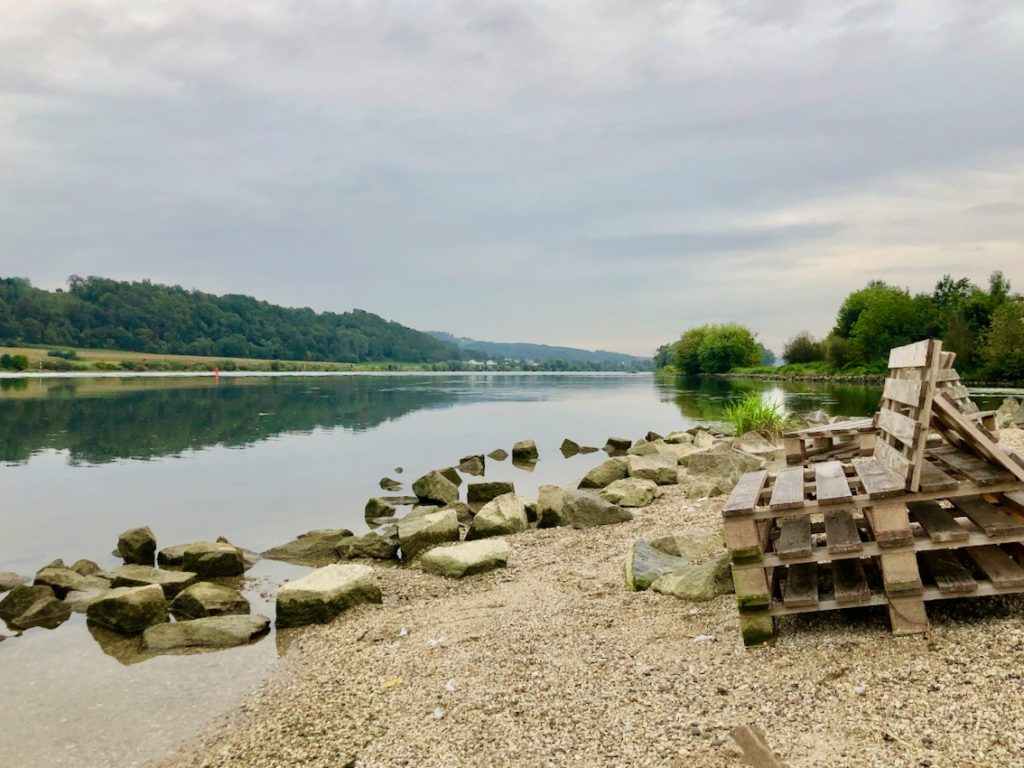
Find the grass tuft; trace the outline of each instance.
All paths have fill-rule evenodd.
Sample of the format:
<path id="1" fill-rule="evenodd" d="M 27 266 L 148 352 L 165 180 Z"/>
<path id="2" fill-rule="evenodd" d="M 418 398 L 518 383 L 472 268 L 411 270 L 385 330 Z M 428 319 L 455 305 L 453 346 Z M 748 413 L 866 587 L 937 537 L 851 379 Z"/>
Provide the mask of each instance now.
<path id="1" fill-rule="evenodd" d="M 731 425 L 737 435 L 752 431 L 759 433 L 770 439 L 778 439 L 785 429 L 788 418 L 786 413 L 778 403 L 767 402 L 757 393 L 748 393 L 740 400 L 729 405 L 724 409 L 723 416 L 724 421 Z"/>

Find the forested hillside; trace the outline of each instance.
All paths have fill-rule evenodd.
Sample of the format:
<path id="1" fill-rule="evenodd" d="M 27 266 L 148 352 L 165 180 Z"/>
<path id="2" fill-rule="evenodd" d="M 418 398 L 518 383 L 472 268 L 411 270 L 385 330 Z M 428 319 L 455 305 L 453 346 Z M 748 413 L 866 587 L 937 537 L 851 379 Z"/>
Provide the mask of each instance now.
<path id="1" fill-rule="evenodd" d="M 576 348 L 519 342 L 515 343 L 484 341 L 463 337 L 457 337 L 447 332 L 427 331 L 430 335 L 442 341 L 453 344 L 462 350 L 464 357 L 491 358 L 508 359 L 540 363 L 563 362 L 567 364 L 579 363 L 596 369 L 613 370 L 649 370 L 653 367 L 650 358 L 602 350 L 595 351 Z"/>
<path id="2" fill-rule="evenodd" d="M 348 362 L 383 361 L 406 362 L 435 362 L 458 358 L 458 349 L 426 334 L 361 310 L 342 313 L 316 312 L 307 308 L 288 308 L 240 295 L 217 296 L 197 291 L 143 282 L 123 282 L 97 277 L 71 277 L 68 290 L 45 291 L 20 278 L 0 279 L 0 345 L 47 345 L 113 349 L 155 353 Z"/>

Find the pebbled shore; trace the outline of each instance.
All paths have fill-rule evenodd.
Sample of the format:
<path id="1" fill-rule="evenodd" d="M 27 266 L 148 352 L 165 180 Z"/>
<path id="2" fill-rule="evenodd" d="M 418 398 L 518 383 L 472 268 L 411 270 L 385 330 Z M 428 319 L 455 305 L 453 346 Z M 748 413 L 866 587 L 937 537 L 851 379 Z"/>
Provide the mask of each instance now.
<path id="1" fill-rule="evenodd" d="M 733 726 L 751 723 L 764 727 L 770 744 L 790 766 L 1002 766 L 1024 764 L 1024 732 L 1016 725 L 1024 713 L 1024 699 L 1017 694 L 1024 662 L 1024 600 L 1015 597 L 941 601 L 928 606 L 933 631 L 926 637 L 892 638 L 884 609 L 864 609 L 786 618 L 774 645 L 744 650 L 731 596 L 696 605 L 651 592 L 628 593 L 623 585 L 623 562 L 629 543 L 698 527 L 717 528 L 722 499 L 688 502 L 671 486 L 663 497 L 627 523 L 586 530 L 550 529 L 511 536 L 510 568 L 454 582 L 409 569 L 379 567 L 384 607 L 363 606 L 322 627 L 280 634 L 279 643 L 292 642 L 275 675 L 233 712 L 163 764 L 167 767 L 198 766 L 715 766 L 738 766 L 739 754 L 728 735 Z M 1008 445 L 1024 445 L 1024 432 L 1003 435 Z"/>

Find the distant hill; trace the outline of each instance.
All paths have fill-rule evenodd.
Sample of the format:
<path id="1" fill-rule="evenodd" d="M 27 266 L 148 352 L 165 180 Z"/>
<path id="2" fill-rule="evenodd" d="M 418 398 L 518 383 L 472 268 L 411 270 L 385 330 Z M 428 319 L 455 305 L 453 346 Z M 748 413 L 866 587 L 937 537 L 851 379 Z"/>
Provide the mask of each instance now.
<path id="1" fill-rule="evenodd" d="M 542 363 L 558 360 L 573 363 L 582 363 L 590 365 L 612 365 L 633 370 L 650 370 L 653 366 L 651 358 L 601 350 L 594 351 L 575 348 L 529 343 L 508 343 L 484 341 L 463 337 L 457 337 L 449 333 L 437 331 L 427 331 L 429 335 L 440 341 L 455 345 L 463 352 L 462 357 L 477 355 L 484 358 L 501 358 Z"/>
<path id="2" fill-rule="evenodd" d="M 241 295 L 215 295 L 181 287 L 154 284 L 148 281 L 124 282 L 98 277 L 71 277 L 68 290 L 44 291 L 22 278 L 0 278 L 0 343 L 11 345 L 47 345 L 124 350 L 142 352 L 307 361 L 436 363 L 459 358 L 456 346 L 360 309 L 344 313 L 316 312 L 308 308 L 287 308 Z"/>

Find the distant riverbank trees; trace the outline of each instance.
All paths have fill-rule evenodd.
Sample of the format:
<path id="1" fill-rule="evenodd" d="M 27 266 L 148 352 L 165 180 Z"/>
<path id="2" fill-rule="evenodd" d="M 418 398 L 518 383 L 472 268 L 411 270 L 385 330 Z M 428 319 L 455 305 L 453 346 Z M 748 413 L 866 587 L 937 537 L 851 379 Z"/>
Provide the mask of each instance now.
<path id="1" fill-rule="evenodd" d="M 723 373 L 737 367 L 756 366 L 762 363 L 763 349 L 750 329 L 735 323 L 704 325 L 688 329 L 675 344 L 663 346 L 655 357 L 659 368 L 670 364 L 681 372 L 689 375 Z"/>

